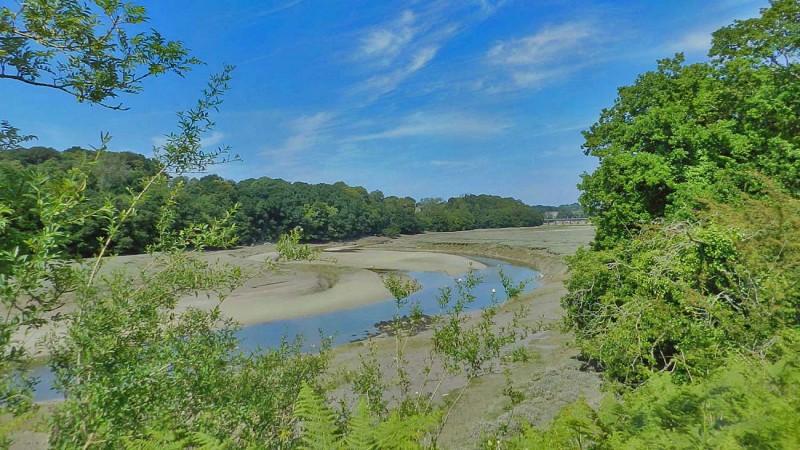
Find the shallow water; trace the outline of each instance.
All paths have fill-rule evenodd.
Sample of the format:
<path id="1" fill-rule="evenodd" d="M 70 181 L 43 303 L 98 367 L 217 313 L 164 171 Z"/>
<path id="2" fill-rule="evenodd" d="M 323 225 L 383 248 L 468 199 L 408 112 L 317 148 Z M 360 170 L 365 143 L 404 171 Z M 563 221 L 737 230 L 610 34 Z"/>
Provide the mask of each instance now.
<path id="1" fill-rule="evenodd" d="M 375 324 L 380 321 L 391 319 L 396 312 L 396 303 L 393 298 L 346 310 L 306 317 L 247 326 L 238 333 L 243 349 L 254 351 L 263 348 L 279 346 L 284 336 L 302 336 L 308 350 L 320 344 L 320 334 L 331 338 L 333 345 L 339 345 L 358 339 L 362 339 L 376 332 Z M 506 300 L 505 294 L 498 271 L 500 267 L 515 284 L 526 279 L 534 280 L 539 274 L 534 270 L 487 258 L 470 258 L 485 264 L 486 268 L 475 271 L 475 275 L 483 281 L 471 291 L 478 298 L 468 306 L 468 311 L 476 311 L 491 305 L 492 290 L 496 291 L 494 298 L 500 304 Z M 401 311 L 401 315 L 409 313 L 410 305 L 418 303 L 423 313 L 430 315 L 439 313 L 440 309 L 436 299 L 441 289 L 449 286 L 453 289 L 452 303 L 457 297 L 456 285 L 459 278 L 463 279 L 464 275 L 454 277 L 438 272 L 411 271 L 405 273 L 419 282 L 422 288 L 409 297 L 407 306 Z M 51 389 L 53 376 L 45 365 L 34 370 L 33 374 L 41 380 L 36 391 L 36 401 L 46 401 L 61 398 L 60 393 Z M 525 293 L 539 285 L 536 281 L 532 281 L 526 286 Z"/>

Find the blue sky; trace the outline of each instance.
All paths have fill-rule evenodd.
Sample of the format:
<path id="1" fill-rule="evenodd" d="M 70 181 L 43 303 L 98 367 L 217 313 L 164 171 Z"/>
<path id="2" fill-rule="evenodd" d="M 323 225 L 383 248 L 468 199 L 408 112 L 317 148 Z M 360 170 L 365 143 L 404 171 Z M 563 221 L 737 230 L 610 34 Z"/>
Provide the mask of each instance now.
<path id="1" fill-rule="evenodd" d="M 615 98 L 617 87 L 633 83 L 637 74 L 655 68 L 655 61 L 683 50 L 690 62 L 705 58 L 712 31 L 734 20 L 756 16 L 766 0 L 658 1 L 464 0 L 388 1 L 366 0 L 174 1 L 145 1 L 151 26 L 170 39 L 180 40 L 206 63 L 183 78 L 171 76 L 146 80 L 143 93 L 119 98 L 131 110 L 117 111 L 78 103 L 64 93 L 0 80 L 0 117 L 40 139 L 37 144 L 58 148 L 97 145 L 101 131 L 113 135 L 111 148 L 148 154 L 175 125 L 175 111 L 190 107 L 210 75 L 227 63 L 238 66 L 213 132 L 203 139 L 208 147 L 229 143 L 243 160 L 212 170 L 233 180 L 265 176 L 312 183 L 341 181 L 390 195 L 445 198 L 474 192 L 516 197 L 530 204 L 557 204 L 575 201 L 580 173 L 593 170 L 597 161 L 581 154 L 582 133 Z"/>

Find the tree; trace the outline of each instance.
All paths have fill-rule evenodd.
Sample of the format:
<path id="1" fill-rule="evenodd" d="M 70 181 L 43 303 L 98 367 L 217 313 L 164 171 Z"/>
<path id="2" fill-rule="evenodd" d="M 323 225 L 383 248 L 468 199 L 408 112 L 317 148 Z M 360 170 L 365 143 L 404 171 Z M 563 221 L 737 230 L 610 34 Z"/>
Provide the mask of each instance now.
<path id="1" fill-rule="evenodd" d="M 31 170 L 19 164 L 0 164 L 4 176 L 0 178 L 0 296 L 4 321 L 0 325 L 0 397 L 3 410 L 19 413 L 29 408 L 30 384 L 25 371 L 28 355 L 17 334 L 26 328 L 42 326 L 64 302 L 64 297 L 93 286 L 102 260 L 120 229 L 133 216 L 144 193 L 131 197 L 125 208 L 116 211 L 110 204 L 89 205 L 86 198 L 89 175 L 106 149 L 109 137 L 104 135 L 98 152 L 60 171 Z M 180 43 L 164 40 L 157 32 L 130 34 L 131 28 L 146 21 L 145 10 L 137 5 L 115 1 L 97 1 L 92 6 L 74 1 L 21 1 L 15 11 L 5 6 L 0 9 L 0 78 L 57 89 L 75 96 L 77 100 L 101 104 L 121 93 L 138 93 L 142 79 L 170 71 L 181 74 L 198 62 Z M 212 163 L 220 154 L 203 153 L 191 136 L 211 123 L 191 119 L 196 128 L 172 137 L 163 150 L 163 163 L 150 180 L 156 185 L 167 166 L 180 171 L 188 167 L 187 159 L 200 165 Z M 89 267 L 71 264 L 65 251 L 71 229 L 90 220 L 100 220 L 105 233 L 96 264 Z M 13 151 L 31 138 L 3 120 L 0 132 L 0 151 Z M 57 159 L 50 148 L 25 152 L 44 168 Z M 200 108 L 214 107 L 220 91 L 212 89 Z M 226 73 L 217 79 L 220 89 L 228 80 Z"/>
<path id="2" fill-rule="evenodd" d="M 416 203 L 411 197 L 399 198 L 391 196 L 384 200 L 384 213 L 386 221 L 386 225 L 381 231 L 385 236 L 395 237 L 400 234 L 415 234 L 421 232 L 421 227 L 417 219 L 415 211 Z"/>
<path id="3" fill-rule="evenodd" d="M 570 261 L 569 294 L 562 299 L 567 327 L 573 331 L 584 356 L 598 366 L 614 391 L 596 411 L 581 401 L 562 410 L 547 430 L 528 429 L 500 448 L 792 448 L 798 445 L 797 429 L 800 323 L 798 312 L 800 259 L 799 111 L 800 3 L 795 0 L 774 0 L 757 18 L 740 21 L 714 32 L 709 62 L 685 65 L 681 55 L 660 61 L 657 70 L 641 75 L 632 86 L 620 88 L 617 100 L 585 134 L 584 152 L 600 159 L 599 168 L 583 177 L 581 203 L 598 227 L 593 248 L 580 250 Z"/>
<path id="4" fill-rule="evenodd" d="M 796 32 L 800 6 L 797 1 L 776 1 L 756 19 L 739 21 L 714 33 L 710 62 L 684 65 L 682 56 L 659 61 L 658 70 L 639 76 L 634 85 L 621 88 L 616 101 L 585 134 L 584 152 L 600 159 L 599 168 L 583 177 L 581 203 L 598 227 L 592 251 L 580 251 L 570 262 L 574 275 L 563 303 L 568 321 L 587 356 L 600 362 L 609 378 L 630 383 L 643 382 L 652 371 L 669 370 L 689 379 L 709 372 L 718 360 L 733 351 L 764 353 L 776 332 L 798 325 L 797 315 L 785 314 L 796 304 L 797 288 L 786 282 L 797 271 L 795 240 L 800 189 L 799 78 L 795 77 L 800 55 Z"/>
<path id="5" fill-rule="evenodd" d="M 118 0 L 97 0 L 87 3 L 74 0 L 24 0 L 14 9 L 7 7 L 0 8 L 0 79 L 15 80 L 26 84 L 56 89 L 74 96 L 80 102 L 95 103 L 121 110 L 122 104 L 111 105 L 106 102 L 122 93 L 140 92 L 142 79 L 170 72 L 181 75 L 200 62 L 178 41 L 168 41 L 156 31 L 135 32 L 136 27 L 147 22 L 145 7 Z"/>

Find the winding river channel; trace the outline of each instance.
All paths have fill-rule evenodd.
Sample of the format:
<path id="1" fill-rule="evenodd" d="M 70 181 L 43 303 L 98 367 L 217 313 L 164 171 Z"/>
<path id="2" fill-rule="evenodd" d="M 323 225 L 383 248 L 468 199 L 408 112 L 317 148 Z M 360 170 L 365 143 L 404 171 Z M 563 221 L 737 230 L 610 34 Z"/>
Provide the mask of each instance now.
<path id="1" fill-rule="evenodd" d="M 254 351 L 258 349 L 278 346 L 284 336 L 302 336 L 308 348 L 320 344 L 320 333 L 331 338 L 334 346 L 365 338 L 376 333 L 376 322 L 391 319 L 396 312 L 396 302 L 388 296 L 385 300 L 349 309 L 322 314 L 247 326 L 238 333 L 244 349 Z M 486 265 L 483 269 L 475 270 L 475 275 L 483 281 L 471 291 L 478 298 L 467 307 L 471 311 L 478 311 L 490 305 L 493 295 L 497 302 L 502 304 L 506 299 L 499 272 L 500 268 L 515 283 L 525 280 L 532 280 L 526 285 L 525 293 L 539 285 L 535 280 L 539 274 L 534 270 L 487 258 L 469 257 Z M 457 281 L 465 275 L 453 277 L 439 272 L 408 271 L 404 273 L 419 282 L 422 288 L 408 298 L 408 305 L 418 304 L 424 314 L 433 315 L 441 312 L 436 298 L 443 288 L 449 287 L 453 288 L 453 301 L 455 300 Z M 47 401 L 61 398 L 60 393 L 52 389 L 53 376 L 45 365 L 34 370 L 34 376 L 39 378 L 36 394 L 36 401 Z M 400 314 L 409 314 L 409 305 Z"/>

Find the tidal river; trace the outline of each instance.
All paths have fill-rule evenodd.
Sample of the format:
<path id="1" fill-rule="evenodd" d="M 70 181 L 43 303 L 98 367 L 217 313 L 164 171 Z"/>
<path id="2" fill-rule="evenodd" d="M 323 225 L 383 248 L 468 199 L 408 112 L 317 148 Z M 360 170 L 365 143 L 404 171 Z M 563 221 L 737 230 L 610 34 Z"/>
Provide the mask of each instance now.
<path id="1" fill-rule="evenodd" d="M 320 343 L 320 329 L 324 336 L 330 336 L 335 346 L 355 340 L 364 338 L 376 333 L 375 323 L 393 318 L 396 311 L 396 301 L 388 296 L 385 300 L 345 310 L 311 316 L 247 326 L 238 333 L 244 349 L 251 350 L 280 345 L 282 337 L 302 336 L 309 350 Z M 506 276 L 516 283 L 527 279 L 532 281 L 527 285 L 525 292 L 530 291 L 538 285 L 535 280 L 539 274 L 534 270 L 487 258 L 471 257 L 487 266 L 474 272 L 482 281 L 472 292 L 478 298 L 467 307 L 471 311 L 478 311 L 490 304 L 493 293 L 499 304 L 506 300 L 498 269 L 502 267 Z M 457 298 L 456 282 L 464 278 L 464 274 L 454 277 L 438 272 L 409 271 L 405 273 L 419 282 L 422 288 L 408 298 L 409 305 L 418 303 L 424 314 L 431 315 L 441 312 L 437 300 L 441 289 L 450 286 L 453 291 L 452 302 Z M 60 398 L 60 393 L 51 389 L 53 377 L 46 366 L 34 369 L 34 375 L 41 379 L 36 391 L 36 401 L 46 401 Z M 408 305 L 400 314 L 409 314 Z"/>

